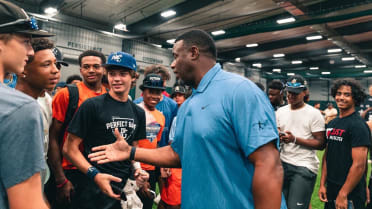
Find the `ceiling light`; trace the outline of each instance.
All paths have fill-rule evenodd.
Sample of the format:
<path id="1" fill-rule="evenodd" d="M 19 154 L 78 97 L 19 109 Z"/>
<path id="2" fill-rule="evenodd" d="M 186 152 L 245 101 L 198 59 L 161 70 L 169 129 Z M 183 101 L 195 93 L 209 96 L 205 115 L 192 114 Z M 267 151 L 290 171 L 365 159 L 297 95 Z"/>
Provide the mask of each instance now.
<path id="1" fill-rule="evenodd" d="M 302 64 L 302 61 L 300 60 L 295 60 L 290 63 L 294 64 Z"/>
<path id="2" fill-rule="evenodd" d="M 342 57 L 342 61 L 351 61 L 355 60 L 355 57 Z"/>
<path id="3" fill-rule="evenodd" d="M 277 20 L 278 25 L 279 24 L 283 24 L 293 22 L 297 21 L 296 20 L 294 17 L 290 17 L 290 18 L 281 19 Z"/>
<path id="4" fill-rule="evenodd" d="M 313 36 L 307 36 L 306 38 L 308 41 L 313 40 L 318 40 L 324 38 L 320 35 L 317 35 Z"/>
<path id="5" fill-rule="evenodd" d="M 164 12 L 163 13 L 162 11 L 161 16 L 166 18 L 167 17 L 173 16 L 177 13 L 173 10 L 169 10 Z"/>
<path id="6" fill-rule="evenodd" d="M 261 68 L 262 66 L 262 64 L 260 63 L 253 63 L 252 66 L 255 67 Z"/>
<path id="7" fill-rule="evenodd" d="M 44 13 L 49 15 L 53 15 L 57 13 L 58 11 L 56 8 L 52 7 L 48 7 L 44 9 Z"/>
<path id="8" fill-rule="evenodd" d="M 368 66 L 364 65 L 355 65 L 355 68 L 366 68 Z"/>
<path id="9" fill-rule="evenodd" d="M 274 54 L 273 57 L 277 58 L 282 57 L 286 56 L 284 55 L 286 54 L 280 53 L 278 54 Z"/>
<path id="10" fill-rule="evenodd" d="M 153 44 L 155 47 L 161 48 L 162 46 L 163 45 Z"/>
<path id="11" fill-rule="evenodd" d="M 212 34 L 213 35 L 215 36 L 225 34 L 225 31 L 223 30 L 219 30 L 217 31 L 213 31 Z"/>
<path id="12" fill-rule="evenodd" d="M 364 70 L 366 71 L 362 71 L 365 73 L 372 73 L 372 70 Z"/>
<path id="13" fill-rule="evenodd" d="M 241 58 L 237 57 L 239 58 L 235 58 L 235 62 L 240 62 L 241 60 Z"/>
<path id="14" fill-rule="evenodd" d="M 308 69 L 313 70 L 319 70 L 319 67 L 311 67 Z"/>
<path id="15" fill-rule="evenodd" d="M 123 31 L 128 32 L 126 24 L 120 23 L 117 24 L 113 27 L 118 30 L 122 30 Z"/>
<path id="16" fill-rule="evenodd" d="M 253 47 L 257 47 L 259 45 L 257 43 L 251 43 L 253 44 L 248 44 L 245 46 L 249 48 Z"/>
<path id="17" fill-rule="evenodd" d="M 281 72 L 281 69 L 274 69 L 271 71 L 279 73 Z"/>
<path id="18" fill-rule="evenodd" d="M 176 39 L 172 39 L 165 41 L 170 44 L 174 44 L 175 40 Z"/>
<path id="19" fill-rule="evenodd" d="M 321 72 L 322 75 L 328 75 L 332 73 L 329 72 Z"/>
<path id="20" fill-rule="evenodd" d="M 294 73 L 287 73 L 287 76 L 294 76 L 296 74 Z"/>
<path id="21" fill-rule="evenodd" d="M 334 49 L 328 49 L 328 53 L 335 53 L 343 51 L 341 50 L 343 49 L 336 48 Z"/>

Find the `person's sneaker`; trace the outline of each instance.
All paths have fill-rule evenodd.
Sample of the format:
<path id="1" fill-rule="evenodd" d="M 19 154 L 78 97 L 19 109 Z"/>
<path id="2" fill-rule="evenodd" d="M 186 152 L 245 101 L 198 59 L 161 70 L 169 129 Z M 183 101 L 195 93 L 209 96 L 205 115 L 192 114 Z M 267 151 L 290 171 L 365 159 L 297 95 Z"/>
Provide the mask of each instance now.
<path id="1" fill-rule="evenodd" d="M 154 200 L 154 203 L 158 205 L 161 199 L 161 195 L 159 193 Z"/>

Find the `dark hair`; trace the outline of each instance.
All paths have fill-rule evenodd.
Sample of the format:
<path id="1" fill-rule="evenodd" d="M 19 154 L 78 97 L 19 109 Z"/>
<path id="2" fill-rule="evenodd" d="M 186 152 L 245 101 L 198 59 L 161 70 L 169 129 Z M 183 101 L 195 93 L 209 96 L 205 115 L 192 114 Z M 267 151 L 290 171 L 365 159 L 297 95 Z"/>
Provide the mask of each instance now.
<path id="1" fill-rule="evenodd" d="M 355 106 L 358 106 L 365 100 L 366 96 L 361 86 L 356 80 L 350 79 L 341 79 L 336 81 L 335 82 L 331 89 L 331 95 L 335 98 L 337 91 L 341 86 L 349 86 L 351 87 L 352 95 L 353 101 L 354 99 Z"/>
<path id="2" fill-rule="evenodd" d="M 272 80 L 268 85 L 268 89 L 273 89 L 280 90 L 280 91 L 284 89 L 285 87 L 285 85 L 279 80 Z"/>
<path id="3" fill-rule="evenodd" d="M 168 70 L 165 66 L 158 64 L 154 65 L 151 65 L 145 68 L 144 72 L 144 76 L 148 75 L 149 74 L 160 74 L 163 80 L 169 80 L 170 78 L 170 74 Z"/>
<path id="4" fill-rule="evenodd" d="M 265 91 L 265 87 L 263 86 L 264 85 L 258 82 L 255 82 L 255 83 L 257 86 L 258 87 L 263 91 Z"/>
<path id="5" fill-rule="evenodd" d="M 67 76 L 66 82 L 67 84 L 71 84 L 73 82 L 71 81 L 78 80 L 82 81 L 82 80 L 81 76 L 77 75 L 72 75 L 68 77 Z"/>
<path id="6" fill-rule="evenodd" d="M 320 102 L 316 102 L 315 101 L 314 106 L 318 104 L 320 104 Z"/>
<path id="7" fill-rule="evenodd" d="M 191 30 L 179 36 L 175 41 L 176 42 L 183 40 L 184 42 L 184 46 L 191 47 L 192 45 L 196 45 L 199 49 L 199 51 L 208 53 L 213 59 L 217 59 L 217 51 L 213 38 L 206 32 L 202 30 Z"/>
<path id="8" fill-rule="evenodd" d="M 128 71 L 131 77 L 134 78 L 136 75 L 136 71 L 135 71 L 132 69 L 128 68 L 115 65 L 110 65 L 106 67 L 106 74 L 108 74 L 108 71 L 115 70 L 123 70 Z"/>
<path id="9" fill-rule="evenodd" d="M 79 66 L 81 66 L 81 62 L 84 57 L 89 56 L 95 56 L 100 58 L 101 60 L 101 64 L 105 64 L 106 62 L 106 58 L 104 54 L 100 52 L 93 50 L 86 50 L 88 51 L 84 51 L 81 55 L 80 53 L 78 60 L 79 64 Z"/>
<path id="10" fill-rule="evenodd" d="M 53 49 L 54 47 L 54 46 L 53 42 L 46 38 L 34 38 L 36 39 L 32 39 L 32 43 L 31 41 L 32 47 L 35 53 L 38 51 L 48 49 Z"/>

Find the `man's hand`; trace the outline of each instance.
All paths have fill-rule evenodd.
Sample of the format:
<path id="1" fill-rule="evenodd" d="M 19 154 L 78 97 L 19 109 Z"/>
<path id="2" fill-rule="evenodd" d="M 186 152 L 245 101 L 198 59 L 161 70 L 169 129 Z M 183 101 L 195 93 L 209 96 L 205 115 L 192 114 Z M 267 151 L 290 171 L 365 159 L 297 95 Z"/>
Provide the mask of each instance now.
<path id="1" fill-rule="evenodd" d="M 281 142 L 288 143 L 294 142 L 295 138 L 294 134 L 293 136 L 292 133 L 289 131 L 285 131 L 286 134 L 285 135 L 281 135 L 280 138 Z"/>
<path id="2" fill-rule="evenodd" d="M 89 160 L 95 162 L 96 160 L 98 164 L 100 164 L 117 161 L 123 161 L 128 159 L 130 155 L 130 152 L 131 148 L 126 141 L 120 134 L 117 128 L 115 130 L 115 136 L 117 140 L 116 142 L 112 144 L 99 146 L 95 147 L 92 148 L 93 153 L 92 153 L 87 156 L 91 159 Z"/>
<path id="3" fill-rule="evenodd" d="M 318 194 L 320 201 L 324 202 L 328 202 L 326 191 L 326 187 L 324 185 L 320 185 L 320 187 L 318 193 Z"/>
<path id="4" fill-rule="evenodd" d="M 347 195 L 342 194 L 342 192 L 340 191 L 336 199 L 335 204 L 335 208 L 338 209 L 347 209 L 348 207 L 348 202 Z"/>
<path id="5" fill-rule="evenodd" d="M 70 181 L 66 181 L 68 182 L 63 186 L 61 188 L 57 188 L 57 196 L 56 198 L 57 202 L 62 203 L 71 203 L 71 195 L 74 191 L 74 188 L 71 182 Z"/>
<path id="6" fill-rule="evenodd" d="M 149 173 L 141 169 L 136 169 L 135 173 L 134 174 L 134 178 L 135 176 L 136 183 L 139 188 L 143 187 L 148 180 L 149 178 Z"/>
<path id="7" fill-rule="evenodd" d="M 94 180 L 95 182 L 99 187 L 103 193 L 115 199 L 120 200 L 120 194 L 115 194 L 112 189 L 110 183 L 112 181 L 117 182 L 121 182 L 121 179 L 117 177 L 107 174 L 102 173 L 98 173 L 95 177 Z"/>

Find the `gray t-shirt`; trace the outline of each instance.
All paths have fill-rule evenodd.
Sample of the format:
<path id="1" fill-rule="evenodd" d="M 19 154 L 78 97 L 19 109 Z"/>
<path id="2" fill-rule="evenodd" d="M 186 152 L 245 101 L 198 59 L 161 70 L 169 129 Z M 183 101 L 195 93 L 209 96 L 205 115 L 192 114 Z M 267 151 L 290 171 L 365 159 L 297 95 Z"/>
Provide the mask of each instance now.
<path id="1" fill-rule="evenodd" d="M 1 83 L 0 84 L 0 208 L 8 209 L 9 208 L 6 190 L 7 189 L 26 180 L 35 174 L 45 169 L 45 161 L 43 155 L 43 129 L 42 118 L 39 105 L 36 100 L 16 90 L 10 88 Z"/>

